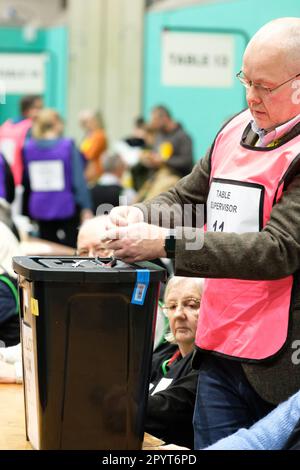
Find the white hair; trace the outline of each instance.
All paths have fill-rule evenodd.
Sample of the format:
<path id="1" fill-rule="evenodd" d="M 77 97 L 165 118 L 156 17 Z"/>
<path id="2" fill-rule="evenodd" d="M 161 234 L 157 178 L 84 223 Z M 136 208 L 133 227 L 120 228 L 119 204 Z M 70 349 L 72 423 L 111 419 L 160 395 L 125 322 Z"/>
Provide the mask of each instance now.
<path id="1" fill-rule="evenodd" d="M 202 292 L 204 284 L 204 279 L 202 278 L 192 277 L 172 276 L 169 280 L 166 287 L 164 295 L 164 300 L 166 299 L 168 294 L 171 287 L 174 287 L 174 285 L 181 284 L 184 282 L 189 282 L 191 285 L 195 283 L 198 288 L 200 293 Z"/>
<path id="2" fill-rule="evenodd" d="M 99 231 L 99 238 L 101 234 L 101 233 L 106 227 L 106 223 L 108 219 L 108 215 L 100 215 L 84 221 L 80 227 L 78 233 L 77 241 L 78 241 L 81 235 L 87 232 L 97 230 Z"/>

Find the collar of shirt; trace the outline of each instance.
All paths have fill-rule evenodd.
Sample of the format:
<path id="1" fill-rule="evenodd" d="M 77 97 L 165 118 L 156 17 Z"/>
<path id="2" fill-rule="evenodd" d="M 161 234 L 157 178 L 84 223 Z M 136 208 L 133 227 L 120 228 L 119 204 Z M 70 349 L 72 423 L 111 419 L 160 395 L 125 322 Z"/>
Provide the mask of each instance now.
<path id="1" fill-rule="evenodd" d="M 119 181 L 118 177 L 111 173 L 105 173 L 99 178 L 98 183 L 99 184 L 106 186 L 110 185 L 114 185 L 121 186 L 120 179 Z"/>
<path id="2" fill-rule="evenodd" d="M 255 146 L 266 147 L 276 140 L 278 140 L 284 135 L 288 133 L 294 126 L 300 122 L 300 113 L 298 115 L 285 123 L 277 127 L 273 130 L 269 132 L 265 130 L 258 127 L 255 121 L 251 121 L 251 125 L 252 131 L 256 133 L 259 138 Z"/>

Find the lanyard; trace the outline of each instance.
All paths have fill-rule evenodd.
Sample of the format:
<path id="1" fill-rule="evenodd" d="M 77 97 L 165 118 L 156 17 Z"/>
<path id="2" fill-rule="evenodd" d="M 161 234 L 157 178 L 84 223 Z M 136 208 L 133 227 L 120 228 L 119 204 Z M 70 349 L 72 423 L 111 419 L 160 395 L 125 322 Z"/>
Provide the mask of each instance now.
<path id="1" fill-rule="evenodd" d="M 168 370 L 173 363 L 181 356 L 181 354 L 179 350 L 177 350 L 170 359 L 168 359 L 163 362 L 161 368 L 162 366 L 163 375 L 166 376 L 168 371 Z"/>

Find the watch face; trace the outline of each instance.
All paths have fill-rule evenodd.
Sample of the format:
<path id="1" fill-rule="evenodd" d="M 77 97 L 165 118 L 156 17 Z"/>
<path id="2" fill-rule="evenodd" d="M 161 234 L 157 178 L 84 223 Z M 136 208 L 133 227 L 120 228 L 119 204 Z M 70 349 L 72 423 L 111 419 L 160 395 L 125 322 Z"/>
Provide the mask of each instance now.
<path id="1" fill-rule="evenodd" d="M 165 250 L 167 254 L 168 257 L 172 256 L 175 254 L 176 240 L 175 236 L 170 234 L 166 237 L 165 242 Z"/>

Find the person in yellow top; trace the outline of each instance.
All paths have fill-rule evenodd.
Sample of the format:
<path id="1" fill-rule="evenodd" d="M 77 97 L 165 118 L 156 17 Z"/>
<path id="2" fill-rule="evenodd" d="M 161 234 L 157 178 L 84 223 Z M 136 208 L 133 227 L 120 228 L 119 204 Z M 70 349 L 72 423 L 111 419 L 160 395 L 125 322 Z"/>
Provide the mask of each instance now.
<path id="1" fill-rule="evenodd" d="M 87 162 L 85 169 L 85 177 L 88 183 L 92 185 L 96 182 L 103 172 L 101 160 L 101 156 L 107 147 L 107 140 L 101 115 L 97 112 L 90 110 L 81 111 L 79 118 L 81 127 L 85 132 L 85 136 L 81 144 L 80 150 Z"/>

